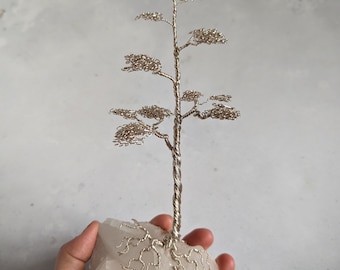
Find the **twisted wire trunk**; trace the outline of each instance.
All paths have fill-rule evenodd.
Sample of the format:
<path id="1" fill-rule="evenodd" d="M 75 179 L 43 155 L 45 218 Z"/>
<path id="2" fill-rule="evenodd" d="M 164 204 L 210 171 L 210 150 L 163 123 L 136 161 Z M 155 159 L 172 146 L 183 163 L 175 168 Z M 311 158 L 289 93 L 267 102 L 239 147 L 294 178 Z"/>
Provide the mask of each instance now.
<path id="1" fill-rule="evenodd" d="M 181 127 L 182 121 L 181 110 L 180 87 L 180 81 L 181 77 L 180 70 L 180 48 L 178 47 L 177 32 L 177 1 L 173 0 L 173 13 L 172 18 L 173 40 L 174 51 L 173 53 L 174 57 L 175 79 L 173 86 L 175 101 L 175 117 L 174 121 L 173 132 L 174 138 L 172 151 L 173 165 L 174 194 L 173 195 L 173 224 L 171 234 L 171 240 L 176 241 L 180 239 L 181 217 L 181 198 L 182 192 L 181 169 L 181 151 L 180 147 Z"/>

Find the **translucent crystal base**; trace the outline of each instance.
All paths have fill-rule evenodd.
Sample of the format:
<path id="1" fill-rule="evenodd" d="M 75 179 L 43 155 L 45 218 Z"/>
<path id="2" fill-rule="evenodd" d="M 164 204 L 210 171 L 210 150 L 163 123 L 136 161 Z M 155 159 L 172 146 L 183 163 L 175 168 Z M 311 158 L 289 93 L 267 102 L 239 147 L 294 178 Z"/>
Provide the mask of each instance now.
<path id="1" fill-rule="evenodd" d="M 116 270 L 120 269 L 131 270 L 150 270 L 154 269 L 165 270 L 169 269 L 194 270 L 218 270 L 216 263 L 202 247 L 198 246 L 190 246 L 182 241 L 171 242 L 167 241 L 169 233 L 158 227 L 146 222 L 124 222 L 112 219 L 108 219 L 100 225 L 96 246 L 91 259 L 90 266 L 90 270 Z"/>

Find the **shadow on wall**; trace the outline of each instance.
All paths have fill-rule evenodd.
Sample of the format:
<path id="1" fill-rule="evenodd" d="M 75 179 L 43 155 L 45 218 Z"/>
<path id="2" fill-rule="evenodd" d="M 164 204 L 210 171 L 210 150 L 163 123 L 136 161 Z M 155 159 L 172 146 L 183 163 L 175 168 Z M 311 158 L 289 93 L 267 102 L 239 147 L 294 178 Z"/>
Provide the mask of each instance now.
<path id="1" fill-rule="evenodd" d="M 5 10 L 0 8 L 0 20 L 5 13 Z"/>

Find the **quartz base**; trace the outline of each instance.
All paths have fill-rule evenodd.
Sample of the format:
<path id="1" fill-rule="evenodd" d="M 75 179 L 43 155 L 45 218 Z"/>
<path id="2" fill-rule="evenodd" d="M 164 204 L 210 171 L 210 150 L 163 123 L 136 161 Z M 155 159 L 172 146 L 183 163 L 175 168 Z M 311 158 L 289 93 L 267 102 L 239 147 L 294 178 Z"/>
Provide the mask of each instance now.
<path id="1" fill-rule="evenodd" d="M 147 222 L 124 222 L 113 219 L 108 219 L 100 225 L 96 245 L 90 263 L 90 270 L 116 270 L 120 269 L 129 270 L 183 270 L 218 270 L 216 263 L 204 249 L 200 246 L 190 246 L 182 241 L 168 242 L 169 233 L 165 231 L 161 228 Z"/>

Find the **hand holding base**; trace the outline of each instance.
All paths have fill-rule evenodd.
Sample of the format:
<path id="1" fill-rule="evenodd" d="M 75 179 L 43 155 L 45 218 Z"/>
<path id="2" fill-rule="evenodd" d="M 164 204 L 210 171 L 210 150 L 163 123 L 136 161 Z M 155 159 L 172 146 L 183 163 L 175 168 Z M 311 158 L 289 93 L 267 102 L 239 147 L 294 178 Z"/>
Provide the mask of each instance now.
<path id="1" fill-rule="evenodd" d="M 131 270 L 151 270 L 155 269 L 164 270 L 217 270 L 218 268 L 216 263 L 204 249 L 200 246 L 189 246 L 183 241 L 175 241 L 171 243 L 168 242 L 169 233 L 161 228 L 148 222 L 124 222 L 113 219 L 107 219 L 104 223 L 100 224 L 96 246 L 93 253 L 90 265 L 90 270 L 116 270 L 120 269 Z"/>

